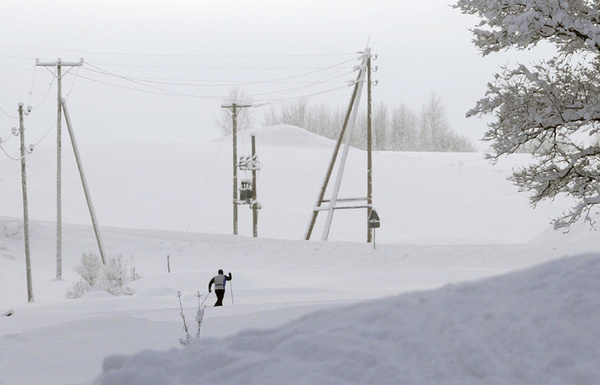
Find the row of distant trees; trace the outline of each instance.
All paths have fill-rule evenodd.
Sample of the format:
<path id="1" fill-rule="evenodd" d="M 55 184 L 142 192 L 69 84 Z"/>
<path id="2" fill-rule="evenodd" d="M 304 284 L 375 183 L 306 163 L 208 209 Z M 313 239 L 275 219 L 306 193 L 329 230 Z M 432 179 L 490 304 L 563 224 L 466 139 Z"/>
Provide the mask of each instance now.
<path id="1" fill-rule="evenodd" d="M 371 120 L 373 149 L 385 151 L 425 151 L 448 152 L 475 152 L 476 148 L 469 139 L 452 131 L 447 120 L 442 102 L 437 96 L 432 95 L 418 114 L 403 105 L 390 110 L 384 103 L 376 104 L 372 110 L 372 116 Z M 334 109 L 323 105 L 315 107 L 310 106 L 305 99 L 299 99 L 293 104 L 283 106 L 277 110 L 273 108 L 266 116 L 266 125 L 287 124 L 298 126 L 316 134 L 333 139 L 338 137 L 341 128 L 347 111 L 340 108 Z M 367 145 L 366 131 L 367 127 L 367 117 L 365 112 L 358 115 L 352 142 L 353 147 L 365 149 Z"/>
<path id="2" fill-rule="evenodd" d="M 433 94 L 422 108 L 419 115 L 404 105 L 391 109 L 383 103 L 376 104 L 372 109 L 371 118 L 372 139 L 373 149 L 383 151 L 432 151 L 473 152 L 477 149 L 467 138 L 458 134 L 450 129 L 441 100 Z M 310 106 L 306 99 L 298 99 L 295 103 L 282 106 L 278 109 L 273 108 L 265 115 L 266 125 L 288 124 L 300 127 L 319 135 L 332 139 L 337 138 L 343 125 L 347 110 L 323 105 L 317 106 Z M 367 120 L 366 111 L 358 115 L 351 144 L 355 147 L 363 149 L 367 148 Z"/>
<path id="3" fill-rule="evenodd" d="M 373 108 L 371 121 L 372 133 L 372 149 L 386 151 L 423 151 L 446 152 L 475 152 L 476 148 L 469 139 L 451 130 L 445 114 L 445 109 L 439 97 L 432 95 L 421 109 L 420 113 L 416 113 L 404 105 L 391 109 L 383 103 L 376 104 Z M 347 112 L 345 108 L 333 107 L 325 105 L 311 106 L 306 98 L 300 98 L 291 103 L 272 107 L 265 115 L 265 125 L 270 126 L 280 124 L 294 125 L 305 129 L 310 132 L 332 139 L 337 139 L 343 124 Z M 357 148 L 366 149 L 367 145 L 367 119 L 366 112 L 361 112 L 357 118 L 352 139 L 351 145 Z M 239 110 L 237 122 L 239 131 L 249 126 L 251 122 L 249 109 Z M 239 90 L 230 92 L 230 99 L 240 104 L 251 104 Z M 220 124 L 225 134 L 231 133 L 231 117 L 228 110 Z"/>

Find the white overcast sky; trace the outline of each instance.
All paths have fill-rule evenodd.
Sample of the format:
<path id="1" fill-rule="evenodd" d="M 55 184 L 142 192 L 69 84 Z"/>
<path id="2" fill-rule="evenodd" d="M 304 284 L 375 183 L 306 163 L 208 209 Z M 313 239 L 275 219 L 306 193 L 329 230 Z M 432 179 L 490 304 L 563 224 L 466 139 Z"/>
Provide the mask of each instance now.
<path id="1" fill-rule="evenodd" d="M 535 60 L 533 52 L 508 52 L 483 58 L 471 43 L 472 36 L 468 30 L 478 22 L 475 18 L 463 15 L 443 0 L 235 0 L 204 1 L 194 0 L 62 0 L 42 1 L 3 0 L 0 4 L 0 109 L 15 116 L 18 102 L 36 107 L 28 119 L 32 142 L 51 129 L 56 117 L 56 83 L 51 83 L 53 75 L 49 69 L 35 66 L 35 58 L 45 61 L 76 61 L 84 57 L 84 67 L 69 71 L 63 82 L 63 96 L 67 97 L 71 117 L 77 130 L 112 140 L 122 137 L 175 136 L 186 138 L 215 134 L 215 122 L 220 116 L 223 99 L 235 84 L 256 101 L 269 101 L 271 105 L 255 109 L 254 118 L 259 122 L 268 108 L 296 96 L 312 95 L 308 103 L 326 103 L 346 108 L 351 90 L 344 82 L 355 78 L 351 67 L 358 63 L 354 54 L 369 45 L 378 56 L 375 77 L 380 84 L 372 90 L 374 103 L 384 102 L 391 110 L 402 103 L 417 113 L 432 93 L 444 102 L 451 128 L 474 139 L 483 136 L 485 123 L 478 119 L 465 119 L 465 114 L 485 92 L 485 86 L 502 64 Z M 8 130 L 19 123 L 0 111 L 0 137 L 6 137 Z"/>

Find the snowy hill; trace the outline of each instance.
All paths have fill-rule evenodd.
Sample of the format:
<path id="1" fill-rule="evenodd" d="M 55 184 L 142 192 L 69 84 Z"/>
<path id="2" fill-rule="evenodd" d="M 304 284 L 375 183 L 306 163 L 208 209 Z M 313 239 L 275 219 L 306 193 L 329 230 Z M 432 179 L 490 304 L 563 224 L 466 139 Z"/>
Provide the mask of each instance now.
<path id="1" fill-rule="evenodd" d="M 499 243 L 527 241 L 548 227 L 549 220 L 565 208 L 560 202 L 532 209 L 523 195 L 505 178 L 514 167 L 528 161 L 527 155 L 518 155 L 491 166 L 479 153 L 445 154 L 375 152 L 373 163 L 374 204 L 383 222 L 376 235 L 379 242 L 432 243 Z M 210 142 L 177 141 L 105 142 L 92 141 L 81 135 L 78 141 L 85 171 L 100 226 L 155 229 L 222 234 L 232 234 L 232 153 L 231 136 Z M 334 142 L 288 125 L 255 130 L 258 156 L 263 165 L 258 177 L 258 199 L 262 205 L 259 217 L 259 237 L 302 240 L 334 147 Z M 56 217 L 56 167 L 54 142 L 47 140 L 42 142 L 28 158 L 28 184 L 31 218 L 39 220 L 54 221 Z M 63 222 L 89 225 L 90 221 L 72 151 L 65 142 L 63 150 Z M 16 218 L 22 217 L 19 163 L 0 157 L 0 180 L 3 198 L 0 202 L 0 214 Z M 340 210 L 335 214 L 329 240 L 352 241 L 366 239 L 365 210 Z M 339 197 L 366 197 L 366 152 L 351 149 Z M 243 205 L 240 209 L 239 230 L 241 235 L 252 235 L 251 211 Z M 251 154 L 249 131 L 239 134 L 238 155 Z M 316 225 L 314 239 L 320 239 L 322 226 L 322 221 Z M 250 172 L 240 172 L 239 179 L 251 178 Z"/>
<path id="2" fill-rule="evenodd" d="M 27 159 L 31 223 L 31 244 L 34 303 L 27 304 L 21 217 L 20 173 L 17 162 L 0 157 L 0 310 L 15 309 L 13 317 L 0 317 L 0 385 L 129 384 L 167 384 L 208 383 L 225 376 L 227 383 L 294 384 L 306 383 L 361 384 L 381 380 L 389 383 L 428 384 L 435 383 L 592 384 L 600 374 L 592 363 L 600 359 L 598 348 L 587 343 L 598 338 L 598 236 L 583 226 L 576 226 L 568 236 L 548 229 L 548 219 L 566 208 L 558 201 L 533 210 L 505 177 L 513 166 L 528 160 L 521 155 L 491 167 L 479 154 L 375 153 L 375 205 L 383 220 L 377 234 L 377 249 L 365 243 L 364 212 L 335 214 L 330 242 L 301 240 L 334 143 L 293 127 L 281 126 L 256 130 L 258 154 L 263 165 L 259 178 L 259 238 L 251 238 L 251 210 L 240 209 L 240 236 L 231 236 L 231 137 L 200 143 L 185 141 L 124 143 L 78 140 L 108 256 L 121 255 L 141 278 L 129 284 L 135 295 L 118 297 L 94 291 L 78 299 L 66 299 L 65 293 L 81 278 L 73 271 L 83 252 L 95 252 L 96 245 L 72 156 L 65 150 L 63 233 L 63 281 L 55 280 L 55 243 L 54 148 L 43 141 Z M 234 275 L 224 308 L 207 307 L 200 340 L 191 347 L 181 348 L 178 341 L 183 335 L 177 292 L 182 292 L 183 309 L 190 327 L 198 304 L 198 292 L 209 306 L 216 300 L 212 294 L 206 298 L 208 282 L 220 267 Z M 365 152 L 352 149 L 342 188 L 344 196 L 364 194 Z M 241 134 L 239 154 L 249 154 L 249 133 Z"/>

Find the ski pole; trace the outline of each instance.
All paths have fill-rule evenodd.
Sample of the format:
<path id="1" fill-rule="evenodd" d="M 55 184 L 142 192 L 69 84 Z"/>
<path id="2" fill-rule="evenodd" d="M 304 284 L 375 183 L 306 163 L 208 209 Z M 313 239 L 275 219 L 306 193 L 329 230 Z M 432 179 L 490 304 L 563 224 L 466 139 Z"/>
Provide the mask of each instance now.
<path id="1" fill-rule="evenodd" d="M 234 304 L 233 290 L 233 286 L 230 280 L 230 291 L 232 303 L 233 306 Z"/>
<path id="2" fill-rule="evenodd" d="M 199 306 L 198 306 L 199 308 L 202 307 L 207 299 L 210 293 L 210 292 L 205 296 L 203 301 L 202 302 L 201 304 L 200 301 L 200 294 L 198 291 L 198 296 Z"/>

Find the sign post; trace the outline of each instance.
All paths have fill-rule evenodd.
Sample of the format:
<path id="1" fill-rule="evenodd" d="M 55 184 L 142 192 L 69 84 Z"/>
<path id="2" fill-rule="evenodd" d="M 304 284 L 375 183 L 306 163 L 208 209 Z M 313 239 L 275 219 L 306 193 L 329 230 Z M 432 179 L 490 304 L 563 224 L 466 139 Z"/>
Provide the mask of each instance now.
<path id="1" fill-rule="evenodd" d="M 375 235 L 375 229 L 379 228 L 380 226 L 380 219 L 375 209 L 372 209 L 369 215 L 368 222 L 368 227 L 373 230 L 373 246 L 375 250 L 376 248 Z"/>

